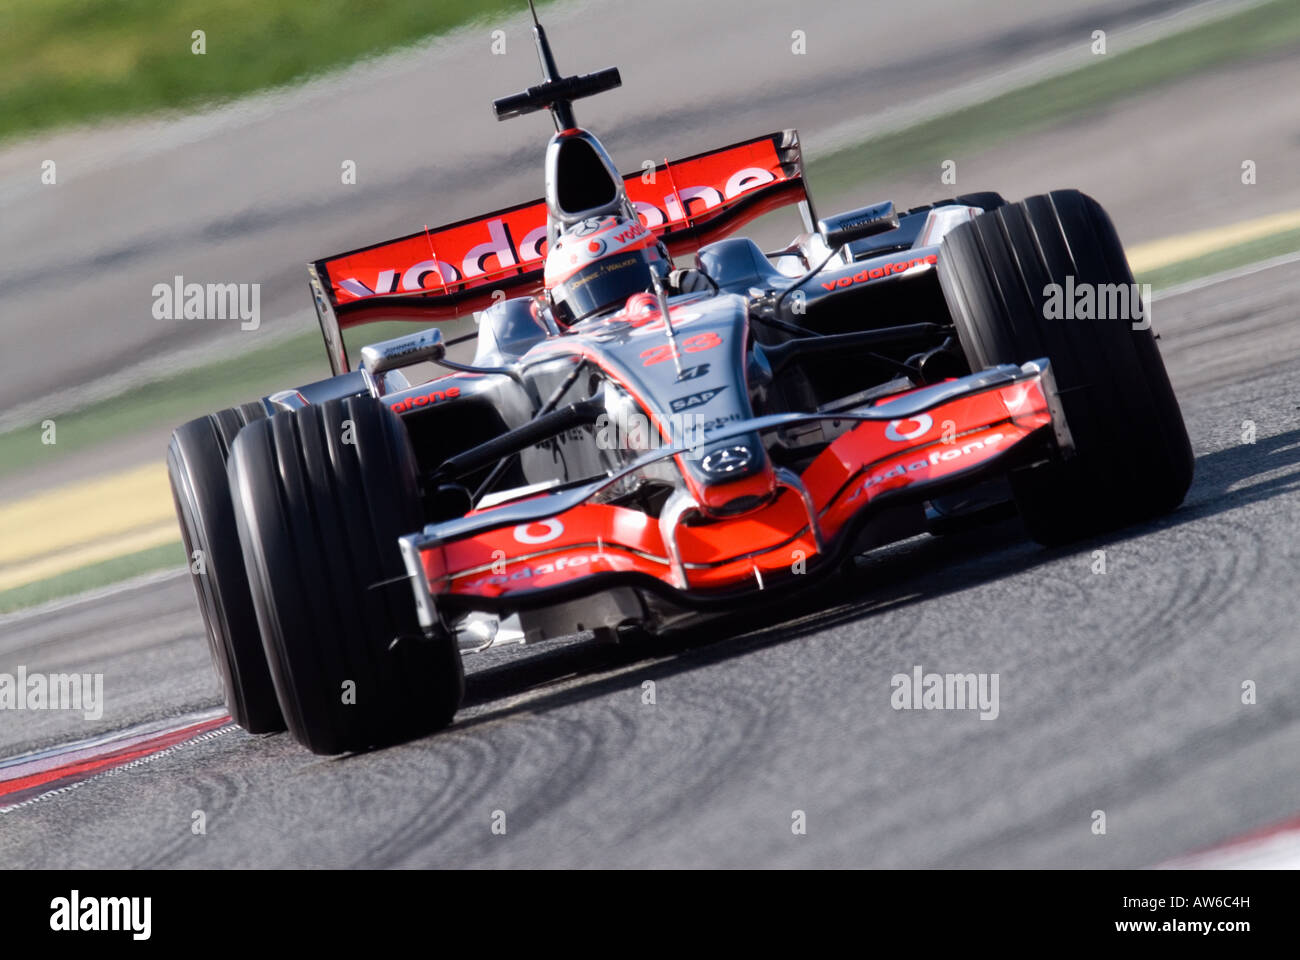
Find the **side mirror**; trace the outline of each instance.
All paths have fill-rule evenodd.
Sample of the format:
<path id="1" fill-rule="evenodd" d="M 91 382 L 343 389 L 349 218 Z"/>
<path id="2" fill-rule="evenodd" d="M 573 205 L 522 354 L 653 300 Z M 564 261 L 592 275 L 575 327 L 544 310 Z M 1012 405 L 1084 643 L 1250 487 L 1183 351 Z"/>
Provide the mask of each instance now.
<path id="1" fill-rule="evenodd" d="M 376 378 L 387 371 L 425 361 L 436 362 L 442 359 L 446 352 L 441 330 L 433 328 L 363 347 L 360 352 L 360 366 Z"/>
<path id="2" fill-rule="evenodd" d="M 899 221 L 892 202 L 885 202 L 850 211 L 820 220 L 818 224 L 818 230 L 829 248 L 835 251 L 849 243 L 898 228 Z"/>

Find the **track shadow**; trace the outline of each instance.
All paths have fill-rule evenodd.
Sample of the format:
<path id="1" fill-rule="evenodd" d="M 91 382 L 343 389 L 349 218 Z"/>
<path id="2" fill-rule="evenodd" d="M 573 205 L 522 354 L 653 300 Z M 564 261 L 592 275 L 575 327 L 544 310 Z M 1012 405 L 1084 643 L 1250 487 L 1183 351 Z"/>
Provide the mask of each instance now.
<path id="1" fill-rule="evenodd" d="M 833 579 L 780 602 L 780 622 L 773 624 L 773 603 L 667 638 L 615 644 L 590 641 L 539 652 L 469 674 L 465 706 L 489 706 L 484 712 L 456 724 L 461 730 L 518 713 L 542 712 L 656 681 L 869 617 L 873 612 L 919 603 L 1030 570 L 1054 559 L 1211 518 L 1300 489 L 1300 429 L 1202 456 L 1197 460 L 1195 481 L 1183 506 L 1167 517 L 1063 547 L 1045 549 L 1028 540 L 1018 519 L 1000 521 L 942 537 L 923 536 L 860 556 L 854 574 Z M 593 675 L 587 681 L 561 686 L 519 704 L 491 709 L 492 702 L 585 675 Z M 617 676 L 598 675 L 618 668 Z"/>

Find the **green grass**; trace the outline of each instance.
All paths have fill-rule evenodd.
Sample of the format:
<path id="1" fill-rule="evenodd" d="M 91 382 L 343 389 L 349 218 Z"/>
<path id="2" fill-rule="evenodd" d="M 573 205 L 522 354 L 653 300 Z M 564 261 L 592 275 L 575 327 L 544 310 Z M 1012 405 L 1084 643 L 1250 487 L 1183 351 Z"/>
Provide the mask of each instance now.
<path id="1" fill-rule="evenodd" d="M 1293 0 L 1275 0 L 1250 10 L 1179 33 L 1127 52 L 1097 57 L 1095 63 L 928 121 L 835 152 L 810 163 L 810 181 L 819 191 L 843 189 L 871 179 L 938 164 L 1009 139 L 1060 124 L 1089 111 L 1218 66 L 1300 43 L 1300 4 Z"/>
<path id="2" fill-rule="evenodd" d="M 1300 228 L 1257 239 L 1220 251 L 1145 272 L 1135 278 L 1141 283 L 1149 283 L 1156 290 L 1166 288 L 1290 253 L 1300 251 Z"/>
<path id="3" fill-rule="evenodd" d="M 443 32 L 474 20 L 526 9 L 522 0 L 0 0 L 0 138 L 63 124 L 228 99 L 294 81 Z M 198 56 L 191 51 L 193 31 L 205 31 L 206 53 Z M 482 37 L 484 55 L 488 55 L 489 36 Z M 509 41 L 528 43 L 522 35 Z"/>
<path id="4" fill-rule="evenodd" d="M 183 566 L 185 562 L 185 551 L 179 540 L 174 543 L 162 545 L 91 565 L 30 584 L 0 592 L 0 614 L 103 587 L 143 574 Z"/>

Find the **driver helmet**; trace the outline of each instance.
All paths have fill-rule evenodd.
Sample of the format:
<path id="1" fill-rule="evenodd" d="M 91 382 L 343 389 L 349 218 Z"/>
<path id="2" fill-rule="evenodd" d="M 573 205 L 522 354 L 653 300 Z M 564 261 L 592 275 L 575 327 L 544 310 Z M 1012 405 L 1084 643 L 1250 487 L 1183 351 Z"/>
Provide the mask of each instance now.
<path id="1" fill-rule="evenodd" d="M 562 328 L 567 328 L 589 317 L 624 305 L 630 296 L 653 289 L 652 271 L 664 278 L 671 268 L 666 251 L 652 232 L 638 220 L 615 216 L 603 216 L 584 220 L 566 229 L 547 253 L 544 274 L 545 292 L 556 323 Z"/>

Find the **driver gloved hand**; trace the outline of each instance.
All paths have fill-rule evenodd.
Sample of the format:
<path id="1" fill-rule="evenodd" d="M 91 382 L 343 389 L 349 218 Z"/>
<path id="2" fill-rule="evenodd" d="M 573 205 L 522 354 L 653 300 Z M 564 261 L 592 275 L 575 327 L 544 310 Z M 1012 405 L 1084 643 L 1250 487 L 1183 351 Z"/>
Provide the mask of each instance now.
<path id="1" fill-rule="evenodd" d="M 677 268 L 670 272 L 668 280 L 669 289 L 676 293 L 689 293 L 705 291 L 710 291 L 712 288 L 707 278 L 701 271 L 691 268 Z"/>

